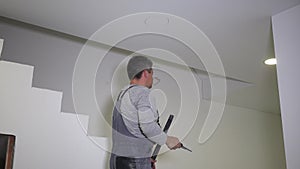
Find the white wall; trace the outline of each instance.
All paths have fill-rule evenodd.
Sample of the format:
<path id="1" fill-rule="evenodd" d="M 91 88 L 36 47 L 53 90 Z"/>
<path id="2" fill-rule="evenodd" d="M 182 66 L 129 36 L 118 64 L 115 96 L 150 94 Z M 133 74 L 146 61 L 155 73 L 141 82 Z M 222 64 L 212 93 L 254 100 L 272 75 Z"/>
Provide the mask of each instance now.
<path id="1" fill-rule="evenodd" d="M 195 125 L 195 127 L 184 141 L 187 147 L 189 147 L 194 151 L 191 153 L 181 150 L 175 151 L 171 151 L 158 157 L 158 168 L 167 168 L 180 169 L 184 168 L 195 169 L 263 169 L 285 169 L 285 160 L 282 136 L 281 127 L 281 119 L 279 115 L 275 115 L 271 113 L 266 113 L 234 106 L 226 106 L 222 120 L 218 128 L 212 137 L 204 144 L 199 144 L 197 140 L 199 132 L 196 128 L 200 128 L 203 121 L 203 115 L 200 115 Z M 203 101 L 201 105 L 201 109 L 203 112 L 207 111 L 209 104 L 208 102 Z"/>
<path id="2" fill-rule="evenodd" d="M 300 155 L 300 134 L 299 130 L 300 126 L 300 106 L 299 102 L 300 90 L 299 91 L 300 81 L 299 74 L 300 70 L 299 66 L 300 62 L 300 5 L 280 13 L 272 17 L 273 29 L 273 33 L 275 45 L 275 54 L 278 62 L 277 67 L 278 81 L 280 101 L 282 118 L 284 137 L 284 141 L 287 164 L 287 169 L 297 169 L 300 167 L 300 163 L 299 159 Z"/>

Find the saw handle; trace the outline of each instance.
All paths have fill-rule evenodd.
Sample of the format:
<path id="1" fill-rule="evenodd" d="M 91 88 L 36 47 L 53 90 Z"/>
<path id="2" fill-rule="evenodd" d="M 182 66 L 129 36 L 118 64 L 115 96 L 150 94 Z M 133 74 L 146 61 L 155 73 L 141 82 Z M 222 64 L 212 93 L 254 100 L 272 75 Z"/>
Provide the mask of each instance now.
<path id="1" fill-rule="evenodd" d="M 167 133 L 173 120 L 174 116 L 175 115 L 170 115 L 164 127 L 163 131 L 166 133 Z M 158 154 L 161 147 L 160 145 L 156 145 L 155 149 L 154 150 L 151 158 L 154 160 L 156 159 Z"/>

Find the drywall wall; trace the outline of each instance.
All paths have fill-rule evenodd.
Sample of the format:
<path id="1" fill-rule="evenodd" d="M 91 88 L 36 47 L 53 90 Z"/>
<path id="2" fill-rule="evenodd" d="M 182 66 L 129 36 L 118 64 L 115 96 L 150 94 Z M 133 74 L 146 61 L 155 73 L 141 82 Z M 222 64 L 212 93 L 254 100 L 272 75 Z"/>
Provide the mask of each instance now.
<path id="1" fill-rule="evenodd" d="M 300 126 L 299 124 L 300 118 L 300 106 L 299 101 L 300 89 L 299 91 L 300 81 L 299 74 L 300 70 L 299 66 L 300 60 L 300 22 L 299 18 L 300 14 L 300 5 L 299 5 L 288 10 L 282 12 L 272 17 L 273 31 L 274 40 L 275 46 L 275 53 L 277 60 L 277 67 L 278 81 L 280 100 L 282 118 L 284 137 L 285 149 L 287 164 L 287 169 L 297 169 L 300 167 L 300 163 L 299 159 L 300 155 L 300 134 L 299 130 Z"/>
<path id="2" fill-rule="evenodd" d="M 76 60 L 86 40 L 83 39 L 57 32 L 41 28 L 27 24 L 0 17 L 0 38 L 5 39 L 1 60 L 10 61 L 34 66 L 35 70 L 33 76 L 32 86 L 58 91 L 63 91 L 64 93 L 62 97 L 62 112 L 75 113 L 72 95 L 72 77 Z M 98 129 L 101 128 L 101 120 L 98 113 L 92 113 L 87 111 L 83 114 L 87 114 L 90 116 L 88 133 L 95 136 L 101 136 L 107 134 L 100 133 Z M 124 55 L 124 51 L 114 50 L 107 56 L 117 61 L 110 63 L 117 63 L 120 58 L 122 59 Z M 103 82 L 103 78 L 101 75 L 95 80 Z M 111 68 L 118 66 L 116 65 L 110 64 Z M 110 89 L 104 89 L 109 91 Z"/>
<path id="3" fill-rule="evenodd" d="M 64 94 L 62 102 L 62 111 L 67 112 L 74 112 L 72 97 L 71 82 L 72 84 L 72 75 L 75 62 L 81 48 L 85 41 L 82 39 L 53 31 L 51 31 L 19 22 L 0 17 L 0 38 L 5 39 L 1 59 L 3 60 L 15 62 L 35 66 L 35 71 L 33 75 L 33 86 L 60 91 L 64 91 Z"/>
<path id="4" fill-rule="evenodd" d="M 170 134 L 182 136 L 183 142 L 194 151 L 191 155 L 184 151 L 171 151 L 160 156 L 158 166 L 161 168 L 172 168 L 181 167 L 200 168 L 198 162 L 201 162 L 203 168 L 220 168 L 224 169 L 239 168 L 250 168 L 275 169 L 284 168 L 281 131 L 280 116 L 236 107 L 226 106 L 222 120 L 215 133 L 208 141 L 203 144 L 199 144 L 199 135 L 204 123 L 209 107 L 210 103 L 203 100 L 198 100 L 186 99 L 193 101 L 199 101 L 200 110 L 196 117 L 193 117 L 193 111 L 188 108 L 184 108 L 182 112 L 181 117 L 185 115 L 190 118 L 179 118 L 177 112 L 181 103 L 177 101 L 181 97 L 180 92 L 180 86 L 176 85 L 176 80 L 166 72 L 162 71 L 158 71 L 162 78 L 158 80 L 166 95 L 167 99 L 164 99 L 164 94 L 158 90 L 157 94 L 161 96 L 157 99 L 163 103 L 168 100 L 167 113 L 176 113 L 176 118 L 174 122 L 175 127 L 171 127 Z M 34 78 L 42 66 L 44 75 L 43 85 L 47 85 L 47 74 L 55 78 L 51 80 L 60 83 L 65 83 L 66 90 L 71 92 L 71 82 L 72 77 L 62 78 L 64 74 L 72 74 L 76 59 L 68 57 L 78 57 L 78 52 L 83 44 L 81 39 L 76 39 L 63 34 L 36 30 L 36 28 L 32 29 L 25 26 L 19 27 L 17 23 L 13 23 L 1 22 L 1 29 L 9 35 L 3 52 L 7 57 L 26 61 L 22 54 L 26 54 L 27 57 L 40 55 L 44 57 L 40 57 L 31 58 L 37 66 L 33 75 Z M 114 51 L 109 57 L 105 57 L 98 71 L 96 83 L 96 92 L 98 96 L 106 95 L 102 90 L 115 92 L 122 86 L 114 86 L 112 91 L 111 80 L 106 74 L 114 74 L 120 63 L 128 53 L 124 54 L 124 51 Z M 113 97 L 107 96 L 108 100 L 98 100 L 100 107 L 109 104 L 104 110 L 110 110 L 105 112 L 110 115 Z M 96 135 L 103 129 L 101 124 L 89 121 L 89 126 L 93 126 L 92 135 Z M 74 158 L 71 153 L 62 156 L 68 156 L 65 165 L 75 165 L 69 160 Z M 18 107 L 15 101 L 10 100 L 12 103 L 7 104 L 5 112 L 11 109 L 8 106 Z M 32 128 L 23 127 L 20 135 L 27 135 L 27 131 Z M 48 164 L 46 157 L 42 157 L 42 161 L 37 165 Z M 82 114 L 89 114 L 91 119 L 98 119 L 98 113 L 96 116 L 87 112 Z M 97 157 L 91 157 L 93 165 L 97 163 L 93 159 L 98 159 L 100 155 L 96 154 Z M 168 114 L 163 114 L 161 121 L 163 124 Z M 20 39 L 20 43 L 14 43 L 19 40 L 11 41 L 10 37 Z M 48 127 L 52 128 L 53 123 L 44 128 L 39 129 L 48 131 Z M 28 38 L 32 39 L 31 43 L 24 45 Z M 24 146 L 28 151 L 33 145 L 28 145 Z M 14 56 L 9 57 L 6 51 L 10 51 Z M 50 139 L 44 143 L 51 146 Z M 54 62 L 48 57 L 57 57 Z M 37 119 L 28 119 L 36 124 Z M 182 85 L 185 90 L 190 87 L 187 85 Z M 9 94 L 14 95 L 16 90 L 12 90 Z M 48 150 L 50 158 L 53 154 L 52 151 Z M 39 84 L 38 79 L 32 79 L 37 84 Z M 19 121 L 17 113 L 14 120 Z M 31 138 L 27 137 L 27 143 L 31 141 Z M 191 104 L 186 102 L 185 107 L 187 107 Z M 60 127 L 68 127 L 67 123 Z M 182 73 L 186 71 L 183 70 L 176 70 Z M 101 162 L 100 168 L 105 168 Z M 15 31 L 22 34 L 15 35 Z M 193 91 L 192 95 L 197 93 L 197 91 Z M 52 69 L 54 64 L 57 69 Z M 73 150 L 72 145 L 68 150 Z M 84 116 L 78 119 L 86 119 Z M 168 65 L 170 69 L 173 65 Z M 164 108 L 164 103 L 160 106 Z M 55 112 L 48 112 L 57 114 L 56 110 Z M 42 125 L 39 122 L 37 126 Z M 42 45 L 39 43 L 47 43 Z M 85 68 L 89 68 L 88 64 Z M 64 159 L 60 156 L 56 157 Z"/>
<path id="5" fill-rule="evenodd" d="M 102 169 L 107 168 L 108 157 L 105 151 L 91 141 L 82 130 L 82 126 L 86 129 L 88 120 L 85 114 L 78 118 L 75 114 L 63 113 L 60 112 L 60 108 L 62 93 L 54 91 L 36 88 L 31 88 L 31 84 L 33 67 L 2 61 L 0 63 L 0 77 L 2 81 L 0 88 L 0 126 L 1 132 L 15 134 L 17 137 L 15 158 L 14 165 L 16 169 L 23 168 L 42 168 L 47 169 L 58 168 L 73 168 L 77 169 L 88 168 Z M 200 111 L 195 120 L 187 119 L 183 122 L 176 118 L 173 124 L 185 126 L 192 124 L 193 128 L 187 132 L 185 129 L 186 134 L 182 139 L 185 145 L 193 149 L 193 154 L 182 150 L 168 151 L 164 146 L 161 154 L 158 158 L 158 168 L 181 168 L 185 167 L 194 168 L 228 169 L 237 168 L 280 169 L 285 168 L 280 116 L 273 114 L 260 112 L 248 109 L 231 106 L 226 106 L 222 120 L 213 136 L 208 141 L 203 144 L 199 144 L 198 140 L 199 134 L 199 130 L 202 126 L 208 111 L 211 103 L 207 101 L 201 100 L 200 105 Z M 170 131 L 170 135 L 176 135 L 183 131 L 173 126 Z M 107 146 L 107 138 L 98 138 L 100 145 Z M 82 124 L 78 123 L 78 119 L 80 119 Z"/>
<path id="6" fill-rule="evenodd" d="M 220 124 L 213 136 L 204 144 L 200 144 L 197 141 L 198 135 L 197 130 L 191 131 L 186 139 L 183 141 L 187 146 L 193 150 L 192 154 L 183 150 L 174 151 L 170 151 L 158 157 L 158 168 L 171 168 L 175 169 L 188 168 L 229 169 L 238 169 L 242 168 L 247 169 L 285 169 L 285 160 L 281 128 L 281 120 L 280 116 L 269 113 L 265 113 L 243 108 L 231 106 L 226 106 L 224 114 Z M 202 110 L 208 109 L 209 103 L 204 101 L 201 105 Z M 195 124 L 195 128 L 200 127 L 202 118 L 200 117 Z"/>
<path id="7" fill-rule="evenodd" d="M 45 88 L 57 91 L 63 91 L 62 106 L 62 111 L 65 112 L 75 113 L 73 102 L 72 91 L 72 76 L 76 67 L 76 60 L 79 56 L 82 48 L 86 40 L 72 36 L 26 24 L 0 17 L 0 36 L 6 39 L 4 47 L 2 59 L 5 60 L 32 65 L 36 68 L 33 77 L 33 87 Z M 110 135 L 102 129 L 104 123 L 110 123 L 110 113 L 112 109 L 111 86 L 111 79 L 110 75 L 113 75 L 120 62 L 127 56 L 131 54 L 131 52 L 114 48 L 112 48 L 98 66 L 97 73 L 95 78 L 96 94 L 99 107 L 105 118 L 105 122 L 101 118 L 97 108 L 92 109 L 88 104 L 86 109 L 79 112 L 90 116 L 88 134 L 96 136 L 105 136 Z M 172 75 L 168 76 L 169 72 L 165 73 L 161 70 L 158 75 L 163 79 L 160 83 L 165 83 L 170 80 L 175 83 L 159 86 L 165 91 L 169 101 L 169 105 L 178 105 L 181 103 L 172 98 L 179 97 L 172 90 L 176 81 L 172 80 Z M 95 49 L 93 54 L 85 56 L 89 62 L 85 66 L 86 71 L 98 62 L 91 60 L 97 58 L 100 52 L 108 47 L 98 43 L 90 45 Z M 203 83 L 207 86 L 205 97 L 210 98 L 210 83 Z M 178 106 L 168 106 L 170 112 L 176 113 Z M 83 92 L 87 89 L 94 89 L 93 82 L 83 88 Z M 120 83 L 123 85 L 127 84 L 128 80 L 125 75 L 125 83 Z M 79 103 L 83 103 L 88 100 L 87 97 L 81 97 L 86 98 Z M 93 95 L 95 91 L 91 91 L 89 96 Z M 233 88 L 238 88 L 236 83 Z M 87 75 L 93 75 L 94 71 Z M 237 81 L 240 85 L 243 82 Z M 227 93 L 231 88 L 228 87 Z M 178 91 L 179 87 L 174 89 Z M 189 99 L 185 99 L 187 103 Z M 227 84 L 231 84 L 229 81 Z"/>

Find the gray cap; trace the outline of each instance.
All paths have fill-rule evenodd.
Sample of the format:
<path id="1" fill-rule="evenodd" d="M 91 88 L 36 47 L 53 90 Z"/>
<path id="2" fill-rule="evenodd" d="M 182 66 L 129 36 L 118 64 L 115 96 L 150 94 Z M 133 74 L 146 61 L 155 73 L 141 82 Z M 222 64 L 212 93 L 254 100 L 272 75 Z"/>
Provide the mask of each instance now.
<path id="1" fill-rule="evenodd" d="M 129 61 L 127 65 L 127 70 L 128 76 L 130 80 L 134 78 L 134 76 L 143 70 L 152 68 L 153 63 L 152 62 L 151 60 L 146 57 L 142 56 L 136 56 L 132 57 Z"/>

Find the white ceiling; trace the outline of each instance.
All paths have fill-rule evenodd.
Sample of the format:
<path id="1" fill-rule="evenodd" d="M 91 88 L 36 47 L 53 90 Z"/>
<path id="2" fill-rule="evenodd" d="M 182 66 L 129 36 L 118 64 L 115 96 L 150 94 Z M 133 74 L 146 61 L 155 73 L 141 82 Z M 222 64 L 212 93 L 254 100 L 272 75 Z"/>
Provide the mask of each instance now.
<path id="1" fill-rule="evenodd" d="M 130 14 L 141 12 L 158 12 L 167 13 L 181 17 L 191 22 L 204 32 L 210 39 L 214 45 L 220 56 L 224 66 L 225 72 L 228 77 L 251 83 L 253 85 L 229 93 L 227 102 L 230 104 L 258 110 L 265 112 L 279 113 L 279 108 L 277 88 L 276 68 L 264 65 L 263 60 L 274 55 L 271 24 L 271 16 L 297 5 L 300 4 L 300 0 L 232 0 L 228 1 L 218 0 L 193 0 L 189 1 L 169 0 L 123 0 L 119 1 L 109 0 L 85 0 L 0 0 L 0 16 L 6 17 L 35 25 L 76 36 L 86 38 L 90 37 L 93 33 L 106 24 L 120 17 Z M 135 38 L 137 43 L 128 45 L 121 46 L 133 51 L 158 43 L 157 40 L 152 42 L 150 37 L 148 43 L 142 43 L 146 37 L 139 38 Z M 190 56 L 190 51 L 186 50 L 178 50 L 177 45 L 164 42 L 160 48 L 177 51 L 179 55 L 186 55 Z"/>

